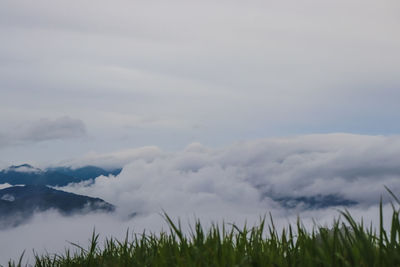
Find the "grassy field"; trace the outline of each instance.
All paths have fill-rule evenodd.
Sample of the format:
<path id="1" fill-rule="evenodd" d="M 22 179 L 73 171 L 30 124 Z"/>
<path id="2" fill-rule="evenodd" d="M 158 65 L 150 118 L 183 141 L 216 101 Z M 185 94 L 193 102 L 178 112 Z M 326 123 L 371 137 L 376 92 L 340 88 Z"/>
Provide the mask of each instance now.
<path id="1" fill-rule="evenodd" d="M 108 239 L 103 245 L 99 245 L 99 236 L 94 232 L 89 247 L 85 248 L 74 245 L 77 249 L 74 253 L 67 249 L 64 254 L 56 255 L 36 255 L 35 266 L 400 266 L 400 233 L 399 210 L 393 204 L 393 212 L 390 230 L 386 231 L 383 227 L 382 202 L 380 208 L 380 227 L 374 231 L 372 227 L 367 227 L 361 222 L 356 222 L 347 211 L 342 211 L 342 222 L 336 221 L 331 229 L 316 227 L 312 232 L 307 232 L 299 221 L 295 227 L 289 226 L 279 234 L 275 229 L 272 218 L 267 222 L 264 218 L 258 226 L 249 228 L 245 227 L 241 229 L 233 225 L 215 225 L 205 231 L 199 221 L 194 224 L 188 236 L 183 234 L 179 223 L 174 223 L 168 215 L 164 215 L 170 227 L 170 231 L 159 234 L 137 234 L 123 241 Z M 8 266 L 20 266 L 23 261 L 23 255 L 19 262 L 10 262 Z"/>

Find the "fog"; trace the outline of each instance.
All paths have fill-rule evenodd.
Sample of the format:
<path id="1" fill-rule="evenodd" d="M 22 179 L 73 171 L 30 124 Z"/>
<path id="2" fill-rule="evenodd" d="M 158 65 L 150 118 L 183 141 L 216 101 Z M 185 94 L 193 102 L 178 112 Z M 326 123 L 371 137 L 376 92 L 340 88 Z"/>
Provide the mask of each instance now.
<path id="1" fill-rule="evenodd" d="M 12 229 L 0 231 L 0 264 L 5 265 L 10 258 L 17 260 L 25 250 L 24 262 L 30 262 L 34 259 L 33 250 L 38 254 L 49 253 L 63 253 L 67 247 L 73 251 L 78 250 L 70 242 L 77 244 L 85 248 L 87 247 L 93 230 L 100 234 L 100 247 L 103 240 L 108 237 L 115 237 L 123 241 L 129 228 L 130 238 L 134 232 L 140 234 L 144 231 L 158 233 L 162 230 L 167 230 L 168 226 L 161 214 L 156 213 L 138 217 L 130 220 L 124 220 L 119 217 L 105 214 L 93 214 L 81 216 L 64 217 L 55 212 L 37 213 L 30 223 Z M 211 222 L 226 223 L 234 223 L 239 226 L 243 226 L 245 222 L 249 226 L 257 225 L 260 220 L 260 216 L 267 215 L 267 220 L 269 215 L 264 212 L 270 211 L 278 230 L 289 224 L 295 225 L 298 214 L 307 230 L 312 230 L 315 221 L 319 225 L 328 227 L 332 226 L 333 219 L 337 219 L 340 215 L 336 209 L 316 210 L 300 212 L 287 212 L 281 209 L 276 209 L 265 207 L 265 211 L 259 215 L 253 214 L 242 214 L 238 212 L 220 211 L 220 213 L 197 216 L 195 211 L 191 214 L 181 215 L 180 217 L 184 231 L 188 233 L 188 226 L 194 222 L 195 218 L 201 220 L 205 228 L 209 227 Z M 357 220 L 362 218 L 367 222 L 371 222 L 375 225 L 379 225 L 379 210 L 377 205 L 365 209 L 349 208 L 350 211 Z M 391 213 L 391 205 L 384 205 L 384 212 L 385 226 L 387 229 Z"/>

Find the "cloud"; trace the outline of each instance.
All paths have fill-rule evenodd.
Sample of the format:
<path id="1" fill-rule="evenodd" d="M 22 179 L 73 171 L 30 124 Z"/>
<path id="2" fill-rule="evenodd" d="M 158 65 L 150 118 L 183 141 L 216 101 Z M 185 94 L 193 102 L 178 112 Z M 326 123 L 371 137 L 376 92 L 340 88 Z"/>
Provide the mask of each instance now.
<path id="1" fill-rule="evenodd" d="M 169 228 L 160 214 L 153 214 L 146 216 L 139 216 L 130 220 L 124 220 L 116 216 L 111 216 L 104 214 L 92 214 L 81 216 L 64 217 L 53 211 L 36 214 L 30 223 L 19 227 L 0 232 L 2 238 L 0 242 L 0 264 L 6 265 L 10 259 L 18 260 L 24 250 L 25 252 L 24 262 L 34 263 L 33 248 L 36 254 L 51 253 L 63 253 L 66 247 L 74 251 L 75 247 L 71 246 L 70 241 L 85 248 L 87 247 L 93 230 L 100 234 L 100 245 L 106 237 L 114 237 L 124 241 L 127 229 L 132 233 L 142 234 L 143 230 L 155 233 Z M 297 219 L 297 215 L 301 216 L 304 226 L 311 231 L 315 221 L 320 225 L 328 227 L 332 226 L 333 219 L 339 217 L 337 210 L 330 209 L 305 211 L 299 214 L 294 213 L 286 214 L 283 210 L 268 208 L 272 214 L 278 231 L 290 223 L 294 225 Z M 257 224 L 260 218 L 259 214 L 250 214 L 246 217 L 238 212 L 224 210 L 217 214 L 210 212 L 210 218 L 203 214 L 195 216 L 203 221 L 203 227 L 209 227 L 211 223 L 230 223 L 234 222 L 241 228 L 246 222 L 248 227 Z M 379 207 L 375 205 L 367 208 L 349 208 L 356 220 L 363 218 L 367 226 L 370 221 L 374 226 L 379 226 Z M 193 223 L 195 217 L 193 213 L 186 216 L 179 216 L 182 222 L 183 230 L 188 233 L 188 223 Z M 384 226 L 387 230 L 391 217 L 391 206 L 388 204 L 383 206 L 384 210 Z M 174 216 L 175 222 L 178 218 Z"/>
<path id="2" fill-rule="evenodd" d="M 94 226 L 104 236 L 114 235 L 122 238 L 128 227 L 135 232 L 141 233 L 143 229 L 157 231 L 167 227 L 160 214 L 163 209 L 174 218 L 181 218 L 184 224 L 196 217 L 201 219 L 206 226 L 213 222 L 232 222 L 242 225 L 246 222 L 251 225 L 257 222 L 260 217 L 271 212 L 277 227 L 284 227 L 290 222 L 295 224 L 297 216 L 301 217 L 307 227 L 311 230 L 314 218 L 320 225 L 329 225 L 338 214 L 337 207 L 328 207 L 312 209 L 301 203 L 290 209 L 284 207 L 275 199 L 334 195 L 357 202 L 359 204 L 348 208 L 358 218 L 364 217 L 365 221 L 378 225 L 378 204 L 382 194 L 384 198 L 385 220 L 390 221 L 391 206 L 383 185 L 389 186 L 397 195 L 400 191 L 400 170 L 399 166 L 400 150 L 400 136 L 369 136 L 345 134 L 333 134 L 311 135 L 283 138 L 272 138 L 241 142 L 218 148 L 211 148 L 198 143 L 191 144 L 181 151 L 167 152 L 155 147 L 148 147 L 105 154 L 86 155 L 83 159 L 93 164 L 109 161 L 113 164 L 126 164 L 119 176 L 97 177 L 93 183 L 71 184 L 60 189 L 99 198 L 118 206 L 118 212 L 112 215 L 96 214 L 66 218 L 52 212 L 37 214 L 29 224 L 1 232 L 2 240 L 16 240 L 12 246 L 0 241 L 0 260 L 13 254 L 16 259 L 24 248 L 35 248 L 35 251 L 63 251 L 67 240 L 85 245 Z M 44 239 L 39 238 L 43 231 L 47 233 Z M 128 218 L 131 213 L 137 214 L 135 218 Z M 29 232 L 29 239 L 21 238 Z"/>
<path id="3" fill-rule="evenodd" d="M 17 128 L 11 129 L 4 133 L 0 133 L 0 147 L 3 147 L 19 145 L 24 145 L 32 143 L 55 140 L 61 140 L 79 138 L 86 136 L 86 125 L 80 120 L 65 116 L 54 119 L 48 119 L 46 118 L 30 122 L 25 125 L 21 125 Z"/>
<path id="4" fill-rule="evenodd" d="M 42 119 L 31 124 L 23 135 L 21 140 L 36 142 L 48 140 L 65 139 L 82 137 L 86 135 L 86 129 L 85 125 L 81 120 L 77 119 L 73 119 L 69 117 L 61 117 L 53 120 L 49 119 Z"/>
<path id="5" fill-rule="evenodd" d="M 168 154 L 159 148 L 155 146 L 147 146 L 138 148 L 126 149 L 114 152 L 108 153 L 104 153 L 90 152 L 81 157 L 73 159 L 66 160 L 56 163 L 52 163 L 56 166 L 62 165 L 63 166 L 70 166 L 76 168 L 85 166 L 90 165 L 100 166 L 106 168 L 119 168 L 137 160 L 141 160 L 146 162 L 150 162 L 160 157 L 164 157 Z"/>
<path id="6" fill-rule="evenodd" d="M 124 167 L 120 175 L 116 177 L 98 177 L 93 185 L 87 186 L 73 185 L 64 189 L 79 193 L 102 197 L 107 201 L 132 212 L 158 212 L 160 208 L 173 209 L 189 212 L 194 206 L 197 210 L 222 209 L 227 205 L 233 210 L 242 205 L 248 207 L 251 214 L 253 208 L 260 211 L 263 207 L 272 206 L 267 202 L 282 197 L 298 197 L 322 195 L 337 195 L 367 206 L 378 202 L 381 195 L 385 192 L 384 184 L 396 192 L 400 192 L 399 176 L 400 138 L 396 136 L 391 137 L 377 136 L 365 136 L 345 134 L 327 134 L 325 135 L 312 135 L 289 138 L 273 138 L 240 143 L 218 149 L 209 148 L 197 143 L 189 145 L 185 150 L 178 152 L 162 152 L 154 148 L 145 148 L 132 151 L 129 159 L 133 161 Z M 94 165 L 98 158 L 102 163 L 106 157 L 94 156 L 91 161 Z M 117 159 L 119 153 L 113 153 Z M 108 158 L 113 158 L 109 153 Z"/>
<path id="7" fill-rule="evenodd" d="M 0 184 L 0 189 L 4 189 L 13 186 L 7 183 L 3 183 L 5 184 Z"/>
<path id="8" fill-rule="evenodd" d="M 59 117 L 65 114 L 82 119 L 95 137 L 86 150 L 107 151 L 133 146 L 154 145 L 169 149 L 180 149 L 188 143 L 196 141 L 209 145 L 224 145 L 234 141 L 274 136 L 337 131 L 373 134 L 392 134 L 400 131 L 398 106 L 400 78 L 398 66 L 400 62 L 398 24 L 399 4 L 397 0 L 379 1 L 372 0 L 332 1 L 305 0 L 284 2 L 275 0 L 246 2 L 240 1 L 158 1 L 136 2 L 121 0 L 111 2 L 84 0 L 77 4 L 70 2 L 55 5 L 52 1 L 44 0 L 15 2 L 10 0 L 3 0 L 0 9 L 0 35 L 9 37 L 0 43 L 0 86 L 2 90 L 0 101 L 0 120 L 4 125 L 13 125 L 51 116 Z M 80 150 L 83 144 L 68 144 L 68 148 Z M 55 155 L 35 154 L 53 160 Z M 18 155 L 27 154 L 29 149 L 21 150 Z"/>

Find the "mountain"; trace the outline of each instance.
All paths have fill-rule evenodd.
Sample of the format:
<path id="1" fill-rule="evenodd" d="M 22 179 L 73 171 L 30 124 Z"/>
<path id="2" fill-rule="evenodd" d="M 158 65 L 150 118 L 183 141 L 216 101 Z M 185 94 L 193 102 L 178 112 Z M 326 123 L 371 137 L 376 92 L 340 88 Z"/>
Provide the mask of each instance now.
<path id="1" fill-rule="evenodd" d="M 0 183 L 8 183 L 12 185 L 17 185 L 21 184 L 30 185 L 49 185 L 56 186 L 54 185 L 62 186 L 72 182 L 79 182 L 80 179 L 57 172 L 53 171 L 48 171 L 35 168 L 27 164 L 16 166 L 12 166 L 0 172 Z"/>
<path id="2" fill-rule="evenodd" d="M 86 213 L 95 211 L 100 212 L 111 212 L 115 210 L 115 207 L 111 204 L 99 198 L 94 198 L 53 189 L 42 185 L 28 185 L 24 186 L 14 186 L 0 190 L 0 229 L 2 228 L 16 226 L 26 221 L 37 211 L 45 211 L 51 209 L 57 210 L 59 212 L 64 215 L 69 215 L 77 213 Z"/>
<path id="3" fill-rule="evenodd" d="M 280 203 L 283 207 L 288 208 L 294 208 L 298 206 L 302 206 L 303 208 L 310 209 L 317 209 L 330 207 L 341 206 L 352 206 L 358 204 L 356 201 L 350 200 L 334 194 L 329 194 L 327 195 L 320 195 L 308 196 L 292 197 L 288 196 L 282 197 L 278 197 L 272 198 L 276 201 Z"/>
<path id="4" fill-rule="evenodd" d="M 27 185 L 41 185 L 64 186 L 70 183 L 75 183 L 95 178 L 101 175 L 107 176 L 110 175 L 116 175 L 120 173 L 121 169 L 104 170 L 104 169 L 94 166 L 85 166 L 80 168 L 74 169 L 70 167 L 56 167 L 43 170 L 36 168 L 28 164 L 21 164 L 23 165 L 13 166 L 0 171 L 0 184 L 4 183 L 8 183 L 12 185 L 18 185 L 22 184 Z"/>
<path id="5" fill-rule="evenodd" d="M 29 173 L 37 173 L 41 172 L 41 169 L 37 168 L 35 168 L 32 166 L 28 164 L 21 164 L 23 165 L 19 165 L 15 166 L 16 165 L 11 166 L 4 170 L 4 171 L 9 172 Z"/>
<path id="6" fill-rule="evenodd" d="M 121 171 L 122 169 L 120 168 L 108 170 L 103 169 L 99 167 L 93 166 L 84 166 L 84 167 L 73 169 L 70 167 L 58 167 L 45 169 L 48 171 L 56 172 L 83 180 L 86 180 L 95 178 L 102 175 L 106 176 L 111 175 L 118 175 Z"/>

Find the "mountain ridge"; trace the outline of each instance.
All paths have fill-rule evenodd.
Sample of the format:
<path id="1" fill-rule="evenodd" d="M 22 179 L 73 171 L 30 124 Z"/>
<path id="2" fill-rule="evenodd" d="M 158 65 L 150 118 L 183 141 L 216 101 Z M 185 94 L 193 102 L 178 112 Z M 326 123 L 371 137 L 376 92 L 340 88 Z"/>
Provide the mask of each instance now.
<path id="1" fill-rule="evenodd" d="M 92 179 L 102 175 L 106 176 L 113 175 L 118 175 L 123 169 L 119 168 L 108 170 L 95 166 L 88 165 L 78 168 L 74 168 L 65 166 L 42 169 L 36 168 L 28 164 L 23 164 L 19 165 L 13 165 L 0 171 L 0 184 L 7 183 L 11 185 L 16 185 L 20 184 L 27 185 L 40 185 L 61 186 L 65 186 L 70 183 L 76 183 Z"/>
<path id="2" fill-rule="evenodd" d="M 17 226 L 29 220 L 35 212 L 41 212 L 49 210 L 56 210 L 61 214 L 67 216 L 77 213 L 84 214 L 91 212 L 111 212 L 115 211 L 115 206 L 99 198 L 95 198 L 76 194 L 54 189 L 43 185 L 26 185 L 24 186 L 14 186 L 3 189 L 0 190 L 0 229 L 10 227 Z"/>

